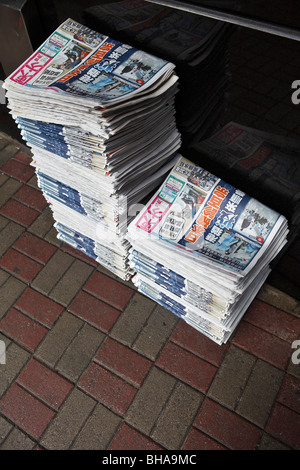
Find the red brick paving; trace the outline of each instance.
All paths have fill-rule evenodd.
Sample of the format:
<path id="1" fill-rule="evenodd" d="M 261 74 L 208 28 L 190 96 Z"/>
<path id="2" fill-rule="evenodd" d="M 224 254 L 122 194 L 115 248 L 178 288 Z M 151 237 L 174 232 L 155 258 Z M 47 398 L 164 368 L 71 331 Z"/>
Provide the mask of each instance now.
<path id="1" fill-rule="evenodd" d="M 261 430 L 243 418 L 213 401 L 209 399 L 205 399 L 205 400 L 197 417 L 196 417 L 194 425 L 207 434 L 230 449 L 241 450 L 251 450 L 255 449 L 261 435 Z"/>
<path id="2" fill-rule="evenodd" d="M 47 333 L 47 329 L 32 319 L 20 312 L 13 308 L 12 308 L 0 322 L 0 328 L 3 333 L 8 335 L 12 339 L 28 348 L 33 352 Z"/>
<path id="3" fill-rule="evenodd" d="M 95 326 L 103 331 L 108 332 L 112 327 L 121 312 L 91 295 L 81 290 L 69 307 L 68 310 L 83 319 Z"/>
<path id="4" fill-rule="evenodd" d="M 284 379 L 278 398 L 277 396 L 277 401 L 291 409 L 300 415 L 300 378 L 295 377 L 289 374 L 287 374 Z"/>
<path id="5" fill-rule="evenodd" d="M 0 262 L 0 266 L 12 274 L 25 282 L 32 281 L 37 274 L 42 268 L 42 264 L 39 263 L 11 248 L 2 258 Z"/>
<path id="6" fill-rule="evenodd" d="M 291 346 L 288 342 L 283 340 L 280 338 L 252 325 L 246 322 L 241 322 L 236 331 L 236 333 L 232 341 L 236 345 L 246 350 L 252 354 L 281 369 L 285 369 L 291 356 Z"/>
<path id="7" fill-rule="evenodd" d="M 39 212 L 32 208 L 25 205 L 20 202 L 13 199 L 11 199 L 1 208 L 0 212 L 1 214 L 18 223 L 28 228 L 33 222 L 40 214 Z"/>
<path id="8" fill-rule="evenodd" d="M 124 285 L 118 282 L 99 272 L 95 272 L 90 278 L 84 287 L 85 290 L 118 309 L 122 310 L 126 305 L 134 292 L 131 288 Z"/>
<path id="9" fill-rule="evenodd" d="M 14 195 L 13 198 L 24 204 L 29 206 L 34 209 L 41 211 L 48 205 L 47 202 L 43 196 L 43 194 L 37 189 L 24 184 Z"/>
<path id="10" fill-rule="evenodd" d="M 63 307 L 55 302 L 44 295 L 36 291 L 30 287 L 28 287 L 15 304 L 15 307 L 34 319 L 38 321 L 47 327 L 50 328 L 57 319 L 64 309 Z"/>
<path id="11" fill-rule="evenodd" d="M 300 432 L 300 415 L 289 408 L 286 407 L 279 403 L 276 403 L 271 415 L 268 423 L 266 427 L 266 431 L 273 437 L 278 439 L 292 448 L 292 449 L 296 450 L 300 450 L 300 442 L 299 438 Z"/>
<path id="12" fill-rule="evenodd" d="M 27 165 L 29 165 L 30 164 L 32 160 L 31 156 L 26 153 L 22 151 L 20 151 L 13 156 L 13 160 L 17 160 Z"/>
<path id="13" fill-rule="evenodd" d="M 164 348 L 156 363 L 160 367 L 172 375 L 194 387 L 202 392 L 207 392 L 209 386 L 216 372 L 216 367 L 203 360 L 174 344 L 168 343 Z"/>
<path id="14" fill-rule="evenodd" d="M 226 450 L 227 448 L 211 438 L 202 432 L 195 428 L 192 428 L 182 448 L 184 450 Z"/>
<path id="15" fill-rule="evenodd" d="M 175 343 L 199 357 L 204 359 L 215 366 L 219 366 L 225 355 L 229 345 L 223 344 L 225 345 L 220 346 L 213 342 L 208 338 L 200 334 L 193 328 L 184 321 L 180 321 L 177 326 L 173 332 L 171 337 L 171 341 Z"/>
<path id="16" fill-rule="evenodd" d="M 0 410 L 4 415 L 15 423 L 25 432 L 36 439 L 40 437 L 51 420 L 56 413 L 17 384 L 13 384 L 9 391 L 0 402 Z"/>
<path id="17" fill-rule="evenodd" d="M 125 381 L 96 363 L 91 363 L 90 365 L 79 381 L 79 386 L 110 409 L 115 412 L 122 415 L 127 411 L 136 393 L 136 389 Z"/>
<path id="18" fill-rule="evenodd" d="M 248 309 L 244 317 L 244 320 L 286 341 L 292 341 L 296 339 L 300 336 L 300 319 L 275 307 L 269 305 L 255 298 L 251 305 Z"/>
<path id="19" fill-rule="evenodd" d="M 35 173 L 35 172 L 34 168 L 17 160 L 11 159 L 3 166 L 2 165 L 1 171 L 6 174 L 15 178 L 23 182 L 28 182 L 32 177 Z"/>
<path id="20" fill-rule="evenodd" d="M 18 383 L 52 408 L 58 410 L 74 386 L 68 381 L 35 359 L 31 359 L 31 360 L 22 371 L 17 380 Z"/>
<path id="21" fill-rule="evenodd" d="M 113 372 L 124 377 L 128 381 L 137 387 L 141 385 L 152 364 L 149 360 L 143 357 L 126 346 L 110 338 L 107 338 L 96 355 L 95 359 Z"/>
<path id="22" fill-rule="evenodd" d="M 111 450 L 149 450 L 147 451 L 153 450 L 155 451 L 164 450 L 163 448 L 125 423 L 123 423 L 117 433 L 108 449 Z"/>
<path id="23" fill-rule="evenodd" d="M 24 232 L 19 238 L 13 246 L 14 248 L 38 262 L 44 264 L 48 261 L 57 249 L 55 246 L 32 234 L 28 232 Z"/>

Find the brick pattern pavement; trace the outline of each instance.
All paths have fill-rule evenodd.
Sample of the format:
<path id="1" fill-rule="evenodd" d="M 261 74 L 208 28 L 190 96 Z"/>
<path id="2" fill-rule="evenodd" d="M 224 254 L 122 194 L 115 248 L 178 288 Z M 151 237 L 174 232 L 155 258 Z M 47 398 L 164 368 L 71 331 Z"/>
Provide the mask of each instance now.
<path id="1" fill-rule="evenodd" d="M 0 449 L 56 449 L 149 450 L 300 449 L 300 366 L 292 363 L 292 342 L 300 337 L 300 307 L 298 301 L 266 284 L 250 307 L 229 343 L 220 347 L 162 308 L 136 291 L 132 284 L 121 281 L 92 260 L 56 239 L 51 212 L 37 187 L 28 149 L 0 133 L 1 180 L 0 237 L 0 340 L 6 344 L 6 364 L 0 364 Z"/>

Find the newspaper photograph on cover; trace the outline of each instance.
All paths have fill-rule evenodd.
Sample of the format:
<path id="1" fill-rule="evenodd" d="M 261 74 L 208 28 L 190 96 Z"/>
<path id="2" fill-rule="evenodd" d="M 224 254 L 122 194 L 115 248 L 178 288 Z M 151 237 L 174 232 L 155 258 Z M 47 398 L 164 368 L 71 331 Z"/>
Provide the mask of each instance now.
<path id="1" fill-rule="evenodd" d="M 159 190 L 153 197 L 135 220 L 134 226 L 129 228 L 134 231 L 134 237 L 138 236 L 155 238 L 174 245 L 191 253 L 196 257 L 206 257 L 227 267 L 229 271 L 240 272 L 244 274 L 250 270 L 253 265 L 273 240 L 284 219 L 280 214 L 215 176 L 181 156 L 173 169 Z"/>

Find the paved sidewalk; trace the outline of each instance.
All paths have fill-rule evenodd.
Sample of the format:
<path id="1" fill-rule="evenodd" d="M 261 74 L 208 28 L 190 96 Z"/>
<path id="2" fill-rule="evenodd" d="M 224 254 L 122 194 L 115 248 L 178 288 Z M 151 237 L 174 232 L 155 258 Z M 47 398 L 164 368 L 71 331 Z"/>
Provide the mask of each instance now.
<path id="1" fill-rule="evenodd" d="M 139 294 L 131 283 L 122 282 L 88 258 L 56 239 L 51 212 L 37 186 L 29 150 L 6 135 L 0 132 L 0 256 L 0 339 L 6 348 L 6 364 L 0 364 L 0 450 L 47 449 L 51 450 L 66 449 L 192 450 L 211 449 L 300 449 L 300 367 L 291 360 L 300 356 L 291 344 L 300 337 L 300 302 L 266 284 L 253 302 L 229 343 L 220 347 L 150 300 Z M 299 250 L 295 255 L 300 263 Z"/>

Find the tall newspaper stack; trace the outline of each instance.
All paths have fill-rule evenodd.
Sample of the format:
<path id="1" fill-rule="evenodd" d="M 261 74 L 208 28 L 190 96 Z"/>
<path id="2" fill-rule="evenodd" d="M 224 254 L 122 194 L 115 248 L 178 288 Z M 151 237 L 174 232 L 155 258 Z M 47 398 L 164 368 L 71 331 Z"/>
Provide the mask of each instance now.
<path id="1" fill-rule="evenodd" d="M 7 78 L 4 84 L 11 114 L 17 123 L 25 140 L 31 148 L 39 184 L 51 207 L 60 239 L 94 258 L 101 264 L 124 279 L 128 279 L 132 273 L 129 267 L 128 258 L 129 243 L 125 238 L 130 210 L 135 215 L 134 204 L 139 203 L 160 184 L 174 163 L 174 153 L 180 146 L 180 136 L 175 123 L 174 98 L 177 91 L 177 78 L 173 64 L 94 31 L 69 18 L 14 72 Z"/>
<path id="2" fill-rule="evenodd" d="M 251 302 L 270 272 L 270 264 L 287 242 L 288 225 L 285 217 L 177 153 L 177 162 L 159 189 L 128 227 L 128 239 L 132 245 L 130 257 L 131 266 L 136 273 L 133 278 L 133 282 L 141 292 L 168 309 L 193 327 L 219 344 L 225 343 L 231 335 Z"/>

